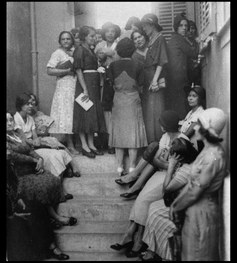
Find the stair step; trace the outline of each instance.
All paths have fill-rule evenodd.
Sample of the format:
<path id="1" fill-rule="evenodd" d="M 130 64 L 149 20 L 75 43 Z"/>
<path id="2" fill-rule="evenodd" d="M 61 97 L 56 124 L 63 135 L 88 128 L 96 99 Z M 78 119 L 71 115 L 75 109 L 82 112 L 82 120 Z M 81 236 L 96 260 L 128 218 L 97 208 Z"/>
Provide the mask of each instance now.
<path id="1" fill-rule="evenodd" d="M 63 184 L 66 191 L 76 196 L 76 195 L 91 196 L 100 196 L 117 197 L 128 189 L 128 185 L 122 186 L 119 185 L 114 182 L 115 178 L 119 178 L 114 174 L 107 174 L 109 173 L 105 174 L 84 175 L 80 178 L 65 178 Z"/>
<path id="2" fill-rule="evenodd" d="M 119 243 L 122 238 L 128 227 L 129 223 L 128 221 L 124 221 L 102 222 L 96 221 L 94 222 L 80 222 L 75 226 L 67 226 L 55 231 L 55 233 L 59 247 L 64 251 L 83 252 L 87 252 L 91 251 L 96 252 L 111 252 L 110 244 Z"/>
<path id="3" fill-rule="evenodd" d="M 68 201 L 65 203 L 61 203 L 58 207 L 58 214 L 65 216 L 72 216 L 78 218 L 79 222 L 86 221 L 121 221 L 128 220 L 129 216 L 134 200 L 127 200 L 123 201 L 122 198 L 112 198 L 108 199 L 104 198 L 85 198 L 85 196 L 83 200 L 79 198 Z"/>
<path id="4" fill-rule="evenodd" d="M 134 261 L 139 258 L 127 258 L 123 252 L 81 252 L 68 252 L 64 251 L 64 253 L 68 254 L 70 257 L 70 259 L 66 261 L 69 261 L 110 261 Z M 47 261 L 59 261 L 55 259 L 47 259 L 49 260 L 44 260 Z"/>

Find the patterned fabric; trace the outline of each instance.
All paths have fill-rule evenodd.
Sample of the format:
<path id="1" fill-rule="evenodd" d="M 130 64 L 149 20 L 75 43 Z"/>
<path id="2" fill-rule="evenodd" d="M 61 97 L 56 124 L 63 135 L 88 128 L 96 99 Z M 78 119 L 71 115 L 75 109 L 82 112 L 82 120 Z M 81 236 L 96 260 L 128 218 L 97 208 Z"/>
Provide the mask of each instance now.
<path id="1" fill-rule="evenodd" d="M 54 121 L 48 132 L 52 133 L 67 134 L 72 134 L 73 113 L 74 103 L 75 88 L 76 82 L 76 76 L 67 75 L 63 77 L 57 77 L 56 80 L 57 81 L 56 88 L 53 98 L 50 116 Z M 59 65 L 64 63 L 69 60 L 73 63 L 73 58 L 66 53 L 59 47 L 52 55 L 46 67 L 55 68 Z"/>
<path id="2" fill-rule="evenodd" d="M 113 83 L 115 92 L 113 102 L 111 122 L 111 128 L 109 131 L 110 136 L 109 139 L 109 146 L 113 147 L 124 148 L 138 148 L 147 146 L 147 141 L 145 127 L 142 114 L 141 102 L 138 91 L 138 86 L 142 85 L 144 79 L 143 70 L 141 66 L 130 59 L 121 59 L 111 63 L 110 66 L 110 72 L 109 76 Z"/>
<path id="3" fill-rule="evenodd" d="M 38 136 L 47 136 L 49 131 L 50 126 L 51 126 L 54 121 L 51 117 L 46 115 L 43 113 L 39 111 L 37 111 L 35 115 L 32 116 L 34 120 L 36 129 L 36 132 Z"/>

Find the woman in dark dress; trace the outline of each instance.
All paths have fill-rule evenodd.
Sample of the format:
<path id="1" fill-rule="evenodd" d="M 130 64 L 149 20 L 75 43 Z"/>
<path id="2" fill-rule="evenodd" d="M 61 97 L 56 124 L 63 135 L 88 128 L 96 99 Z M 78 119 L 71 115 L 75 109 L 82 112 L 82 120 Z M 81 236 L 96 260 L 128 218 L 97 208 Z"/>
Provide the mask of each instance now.
<path id="1" fill-rule="evenodd" d="M 82 154 L 90 158 L 95 158 L 95 155 L 100 155 L 104 154 L 95 148 L 93 138 L 94 133 L 101 133 L 106 132 L 106 128 L 105 123 L 103 112 L 100 101 L 100 81 L 99 74 L 97 71 L 98 65 L 96 56 L 89 46 L 95 45 L 95 40 L 96 32 L 94 28 L 86 26 L 83 26 L 80 30 L 80 40 L 82 41 L 81 46 L 77 47 L 74 53 L 74 67 L 76 71 L 77 75 L 77 81 L 75 94 L 75 98 L 77 98 L 79 94 L 84 93 L 84 100 L 86 101 L 90 99 L 94 105 L 86 112 L 76 101 L 74 107 L 73 128 L 73 132 L 79 134 L 81 140 L 82 146 Z"/>
<path id="2" fill-rule="evenodd" d="M 159 141 L 162 135 L 161 127 L 157 121 L 157 119 L 164 110 L 165 102 L 164 93 L 164 89 L 158 84 L 159 80 L 163 79 L 164 75 L 164 66 L 168 61 L 166 47 L 166 42 L 160 31 L 163 29 L 158 23 L 158 19 L 156 15 L 152 14 L 147 14 L 141 19 L 142 27 L 148 37 L 149 37 L 148 48 L 146 55 L 144 67 L 145 80 L 143 93 L 142 98 L 142 104 L 143 114 L 148 142 L 149 144 L 153 141 Z"/>
<path id="3" fill-rule="evenodd" d="M 186 37 L 189 27 L 189 23 L 186 17 L 182 14 L 176 16 L 174 20 L 174 32 L 168 44 L 168 56 L 169 60 L 168 69 L 168 76 L 167 103 L 166 107 L 175 111 L 179 114 L 180 119 L 184 119 L 188 111 L 188 107 L 184 87 L 189 85 L 188 74 L 188 60 L 197 56 L 198 52 L 196 45 L 190 42 Z"/>

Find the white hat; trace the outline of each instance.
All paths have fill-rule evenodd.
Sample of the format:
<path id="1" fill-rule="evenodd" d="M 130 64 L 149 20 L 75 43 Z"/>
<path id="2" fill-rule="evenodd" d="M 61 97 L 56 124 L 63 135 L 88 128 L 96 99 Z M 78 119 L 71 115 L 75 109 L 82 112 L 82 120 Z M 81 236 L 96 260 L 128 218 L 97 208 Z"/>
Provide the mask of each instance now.
<path id="1" fill-rule="evenodd" d="M 218 138 L 224 127 L 226 123 L 226 115 L 221 109 L 217 108 L 209 108 L 202 112 L 198 118 L 202 125 L 204 129 L 205 129 L 209 131 L 209 133 Z"/>

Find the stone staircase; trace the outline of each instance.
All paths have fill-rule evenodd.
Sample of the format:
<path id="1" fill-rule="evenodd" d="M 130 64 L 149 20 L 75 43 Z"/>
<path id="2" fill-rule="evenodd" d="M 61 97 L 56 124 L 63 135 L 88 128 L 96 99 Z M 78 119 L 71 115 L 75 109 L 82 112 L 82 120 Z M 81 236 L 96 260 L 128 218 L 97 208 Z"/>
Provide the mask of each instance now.
<path id="1" fill-rule="evenodd" d="M 62 215 L 76 217 L 78 220 L 78 224 L 74 226 L 67 226 L 55 231 L 56 239 L 59 246 L 66 254 L 70 255 L 70 261 L 132 261 L 137 259 L 135 258 L 130 259 L 126 257 L 122 251 L 118 252 L 111 249 L 110 244 L 119 243 L 126 230 L 129 223 L 128 219 L 134 200 L 125 200 L 118 195 L 128 188 L 117 185 L 113 180 L 117 177 L 115 156 L 107 154 L 103 156 L 98 156 L 94 159 L 90 159 L 81 155 L 74 157 L 73 161 L 77 166 L 82 175 L 80 178 L 66 178 L 64 181 L 64 186 L 67 192 L 74 195 L 74 199 L 68 201 L 59 205 L 58 209 L 58 213 Z"/>

